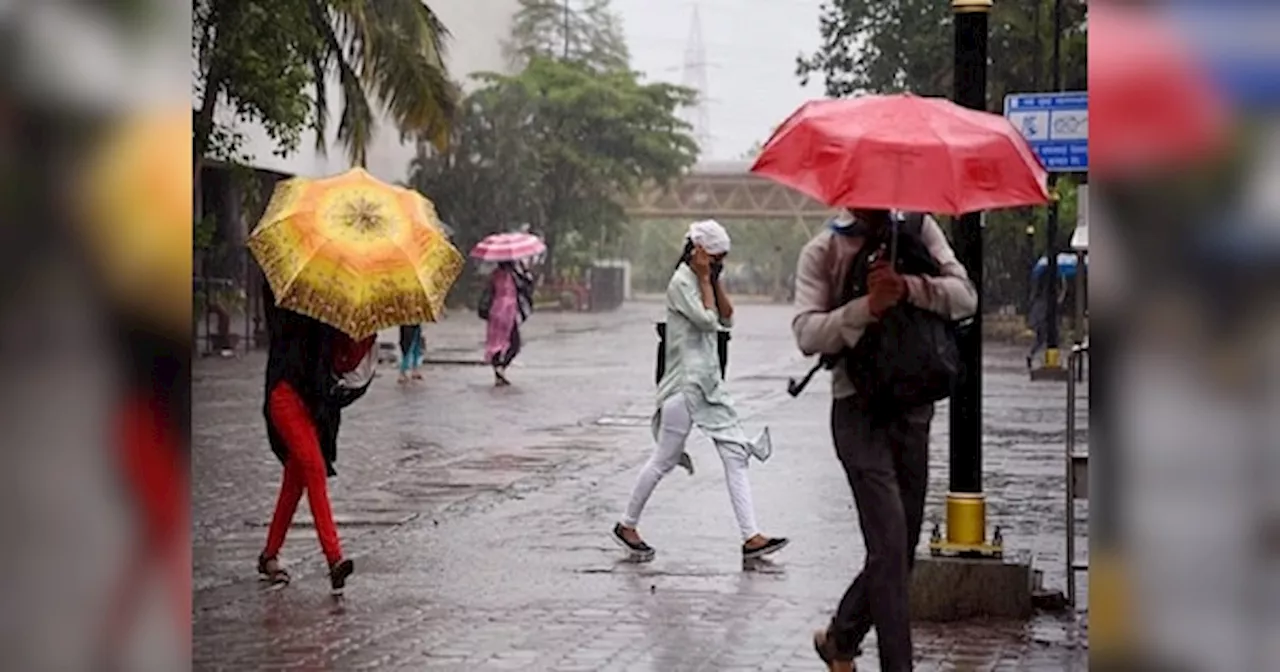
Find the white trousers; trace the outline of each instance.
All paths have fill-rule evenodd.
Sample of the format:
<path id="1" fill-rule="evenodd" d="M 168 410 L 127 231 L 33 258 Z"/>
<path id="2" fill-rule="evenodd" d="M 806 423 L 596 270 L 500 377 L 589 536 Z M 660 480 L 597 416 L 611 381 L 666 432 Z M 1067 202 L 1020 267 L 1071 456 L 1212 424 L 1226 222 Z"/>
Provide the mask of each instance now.
<path id="1" fill-rule="evenodd" d="M 635 527 L 638 523 L 643 509 L 660 480 L 677 465 L 694 423 L 684 394 L 675 394 L 666 401 L 661 410 L 658 442 L 653 454 L 643 468 L 632 494 L 622 521 L 627 527 Z M 741 452 L 716 445 L 724 466 L 730 500 L 744 541 L 759 534 L 755 517 L 753 501 L 747 472 L 748 458 Z"/>

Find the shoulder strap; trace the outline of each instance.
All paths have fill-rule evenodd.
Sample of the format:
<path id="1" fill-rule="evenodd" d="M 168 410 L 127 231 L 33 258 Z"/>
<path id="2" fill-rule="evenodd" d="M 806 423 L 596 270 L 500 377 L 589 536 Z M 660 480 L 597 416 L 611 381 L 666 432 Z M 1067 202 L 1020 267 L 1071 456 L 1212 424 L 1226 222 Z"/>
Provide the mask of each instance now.
<path id="1" fill-rule="evenodd" d="M 924 224 L 924 213 L 919 213 L 912 212 L 905 213 L 903 221 L 900 225 L 900 234 L 905 234 L 913 236 L 917 238 L 921 237 Z"/>
<path id="2" fill-rule="evenodd" d="M 903 220 L 899 225 L 898 251 L 900 262 L 900 270 L 907 273 L 936 276 L 941 272 L 938 262 L 924 243 L 923 236 L 923 229 L 925 222 L 925 215 L 921 213 L 906 213 Z"/>

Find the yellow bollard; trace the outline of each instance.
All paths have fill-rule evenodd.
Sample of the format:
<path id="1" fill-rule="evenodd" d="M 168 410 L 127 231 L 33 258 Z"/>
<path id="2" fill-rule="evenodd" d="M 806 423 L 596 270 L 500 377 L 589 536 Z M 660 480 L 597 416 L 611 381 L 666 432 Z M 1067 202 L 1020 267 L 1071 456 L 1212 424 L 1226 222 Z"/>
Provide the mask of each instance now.
<path id="1" fill-rule="evenodd" d="M 1112 552 L 1104 552 L 1097 555 L 1092 561 L 1089 573 L 1090 584 L 1090 656 L 1096 663 L 1113 664 L 1141 657 L 1141 653 L 1138 649 L 1138 637 L 1131 599 L 1132 588 L 1128 578 L 1128 569 L 1124 558 Z"/>
<path id="2" fill-rule="evenodd" d="M 982 546 L 986 543 L 985 526 L 985 496 L 980 493 L 953 493 L 947 495 L 946 503 L 947 543 L 968 546 Z"/>
<path id="3" fill-rule="evenodd" d="M 1045 368 L 1054 369 L 1061 368 L 1060 350 L 1056 348 L 1048 348 L 1045 352 Z"/>

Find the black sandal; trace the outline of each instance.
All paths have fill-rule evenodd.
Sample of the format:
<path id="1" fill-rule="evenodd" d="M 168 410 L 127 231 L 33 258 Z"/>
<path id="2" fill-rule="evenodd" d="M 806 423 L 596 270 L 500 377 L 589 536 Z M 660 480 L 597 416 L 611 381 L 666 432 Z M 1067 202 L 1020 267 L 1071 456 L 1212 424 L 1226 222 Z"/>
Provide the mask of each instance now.
<path id="1" fill-rule="evenodd" d="M 258 559 L 258 572 L 262 581 L 270 583 L 272 587 L 282 587 L 289 584 L 291 578 L 288 572 L 280 567 L 277 557 L 268 558 L 264 555 L 260 555 Z"/>
<path id="2" fill-rule="evenodd" d="M 329 574 L 331 583 L 331 595 L 336 597 L 343 595 L 346 580 L 354 573 L 354 565 L 352 559 L 343 559 L 330 566 Z"/>
<path id="3" fill-rule="evenodd" d="M 750 548 L 744 543 L 742 547 L 742 552 L 744 560 L 749 560 L 761 558 L 781 550 L 789 544 L 788 538 L 767 538 L 764 544 L 756 548 Z"/>
<path id="4" fill-rule="evenodd" d="M 639 561 L 648 561 L 653 559 L 656 555 L 656 551 L 642 540 L 637 542 L 633 542 L 627 539 L 623 532 L 623 526 L 619 522 L 612 530 L 611 538 L 617 543 L 629 552 L 630 557 L 634 560 Z"/>

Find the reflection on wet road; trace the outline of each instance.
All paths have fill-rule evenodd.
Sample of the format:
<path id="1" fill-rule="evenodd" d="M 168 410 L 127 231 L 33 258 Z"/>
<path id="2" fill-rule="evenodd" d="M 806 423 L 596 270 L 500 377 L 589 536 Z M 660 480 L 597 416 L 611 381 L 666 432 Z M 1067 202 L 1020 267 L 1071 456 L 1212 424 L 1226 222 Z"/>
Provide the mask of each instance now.
<path id="1" fill-rule="evenodd" d="M 660 485 L 640 525 L 658 557 L 644 565 L 625 562 L 607 535 L 650 448 L 648 417 L 652 410 L 653 320 L 660 306 L 631 303 L 618 313 L 598 316 L 539 314 L 529 324 L 528 347 L 510 374 L 515 387 L 495 391 L 483 367 L 442 365 L 427 369 L 425 382 L 406 389 L 396 385 L 390 370 L 345 418 L 332 494 L 346 550 L 358 567 L 340 609 L 327 596 L 323 564 L 303 506 L 283 555 L 296 577 L 288 589 L 264 593 L 253 572 L 281 472 L 265 443 L 261 411 L 262 357 L 200 363 L 195 383 L 195 669 L 346 669 L 697 670 L 701 669 L 820 670 L 809 640 L 860 565 L 863 553 L 850 494 L 831 447 L 827 427 L 829 396 L 821 379 L 797 400 L 786 397 L 785 379 L 806 369 L 791 343 L 787 307 L 740 306 L 729 368 L 732 389 L 750 426 L 770 425 L 776 455 L 751 469 L 758 514 L 765 531 L 794 539 L 773 563 L 744 568 L 718 458 L 708 442 L 695 437 L 688 448 L 700 468 L 692 478 L 677 469 Z M 1061 587 L 1063 387 L 1026 381 L 1020 351 L 988 349 L 986 466 L 991 526 L 1002 525 L 1009 550 L 1034 557 L 1051 587 Z M 1084 669 L 1085 647 L 1073 621 L 1044 616 L 1028 624 L 918 626 L 920 669 Z M 428 352 L 448 352 L 453 359 L 479 343 L 483 325 L 466 315 L 427 328 Z M 939 517 L 946 484 L 946 405 L 935 420 L 930 515 Z M 875 667 L 873 645 L 863 667 Z"/>

